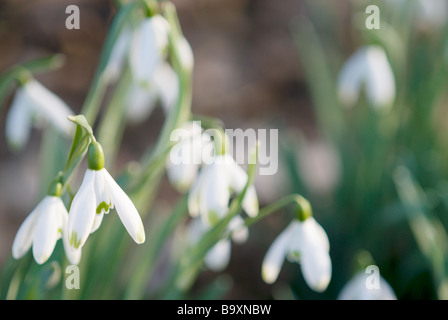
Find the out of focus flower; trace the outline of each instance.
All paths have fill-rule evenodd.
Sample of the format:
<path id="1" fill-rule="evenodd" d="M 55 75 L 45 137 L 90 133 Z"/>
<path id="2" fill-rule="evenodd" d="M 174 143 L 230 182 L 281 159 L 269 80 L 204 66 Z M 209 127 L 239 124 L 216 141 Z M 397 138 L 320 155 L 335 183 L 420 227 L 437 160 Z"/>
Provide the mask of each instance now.
<path id="1" fill-rule="evenodd" d="M 228 266 L 231 255 L 231 243 L 232 239 L 236 243 L 240 244 L 247 241 L 249 234 L 248 228 L 244 226 L 244 220 L 241 216 L 237 215 L 229 222 L 228 229 L 231 235 L 231 237 L 219 241 L 209 250 L 204 258 L 204 263 L 207 268 L 213 271 L 218 272 L 223 270 Z M 189 245 L 196 245 L 202 237 L 209 229 L 200 218 L 195 218 L 189 224 L 187 237 Z"/>
<path id="2" fill-rule="evenodd" d="M 172 185 L 182 192 L 187 192 L 190 188 L 195 180 L 196 180 L 199 169 L 202 164 L 202 152 L 213 146 L 209 135 L 203 132 L 200 122 L 193 121 L 184 123 L 178 130 L 174 131 L 170 137 L 172 141 L 179 141 L 171 150 L 170 155 L 167 159 L 166 165 L 168 177 Z"/>
<path id="3" fill-rule="evenodd" d="M 73 113 L 66 103 L 53 93 L 47 89 L 34 79 L 30 79 L 18 88 L 13 100 L 11 107 L 7 116 L 5 125 L 7 142 L 12 149 L 17 150 L 22 149 L 28 140 L 31 130 L 32 124 L 36 125 L 44 123 L 48 123 L 61 132 L 69 136 L 72 132 L 72 127 L 67 117 Z"/>
<path id="4" fill-rule="evenodd" d="M 103 215 L 108 213 L 110 209 L 115 208 L 120 219 L 128 232 L 136 243 L 143 243 L 145 240 L 145 233 L 142 221 L 138 212 L 131 200 L 115 181 L 104 167 L 104 157 L 101 145 L 96 142 L 92 142 L 88 150 L 88 168 L 85 173 L 82 183 L 71 204 L 68 221 L 68 238 L 70 247 L 75 250 L 82 247 L 90 234 L 98 229 L 103 219 Z"/>
<path id="5" fill-rule="evenodd" d="M 51 255 L 55 247 L 57 240 L 63 237 L 64 246 L 67 257 L 71 264 L 78 264 L 80 259 L 81 251 L 73 252 L 67 249 L 67 240 L 66 231 L 68 215 L 67 211 L 60 197 L 47 195 L 42 200 L 23 222 L 18 231 L 14 240 L 12 248 L 12 254 L 15 259 L 19 259 L 32 247 L 34 259 L 39 264 L 46 262 Z"/>
<path id="6" fill-rule="evenodd" d="M 145 87 L 150 87 L 150 82 L 157 67 L 159 65 L 164 61 L 168 44 L 168 34 L 170 26 L 166 20 L 160 15 L 157 14 L 144 20 L 143 20 L 134 32 L 130 52 L 130 65 L 133 76 L 138 85 Z"/>
<path id="7" fill-rule="evenodd" d="M 338 300 L 396 300 L 397 298 L 392 288 L 384 278 L 378 275 L 380 281 L 379 288 L 369 288 L 366 283 L 367 279 L 370 276 L 364 272 L 359 272 L 345 285 L 338 296 Z"/>
<path id="8" fill-rule="evenodd" d="M 396 89 L 394 75 L 386 55 L 382 47 L 372 45 L 361 48 L 352 55 L 346 62 L 339 73 L 338 82 L 338 94 L 341 101 L 346 107 L 353 107 L 357 102 L 362 88 L 364 88 L 367 100 L 370 105 L 376 109 L 387 110 L 393 105 L 396 93 Z"/>
<path id="9" fill-rule="evenodd" d="M 179 94 L 179 83 L 178 76 L 168 63 L 164 62 L 156 67 L 149 88 L 143 87 L 134 82 L 132 83 L 126 99 L 126 114 L 127 118 L 131 123 L 138 124 L 147 119 L 157 105 L 157 102 L 160 102 L 166 115 L 177 101 Z"/>
<path id="10" fill-rule="evenodd" d="M 240 194 L 247 183 L 248 175 L 235 161 L 228 153 L 214 156 L 210 164 L 205 164 L 201 170 L 189 193 L 188 202 L 189 213 L 193 217 L 201 216 L 204 223 L 208 226 L 213 225 L 228 213 L 230 197 L 233 193 Z M 257 215 L 259 210 L 258 197 L 254 186 L 250 185 L 247 189 L 242 205 L 243 209 L 249 216 L 253 217 Z"/>
<path id="11" fill-rule="evenodd" d="M 292 262 L 300 263 L 303 276 L 308 286 L 317 292 L 323 292 L 327 287 L 331 279 L 332 267 L 331 260 L 329 254 L 329 241 L 326 233 L 322 227 L 317 223 L 313 217 L 309 217 L 302 221 L 297 219 L 291 222 L 287 228 L 276 238 L 265 255 L 262 265 L 262 278 L 266 283 L 271 284 L 277 280 L 280 271 L 285 258 Z"/>

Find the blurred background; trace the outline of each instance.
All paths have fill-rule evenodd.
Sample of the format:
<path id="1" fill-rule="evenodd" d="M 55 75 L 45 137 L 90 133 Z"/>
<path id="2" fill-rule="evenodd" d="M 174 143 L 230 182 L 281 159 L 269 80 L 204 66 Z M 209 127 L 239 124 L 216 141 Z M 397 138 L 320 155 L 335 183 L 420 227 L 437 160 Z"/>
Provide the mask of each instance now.
<path id="1" fill-rule="evenodd" d="M 184 34 L 192 47 L 195 58 L 192 113 L 220 118 L 230 128 L 277 128 L 280 135 L 279 172 L 274 176 L 256 177 L 256 185 L 262 207 L 294 191 L 303 194 L 312 201 L 315 216 L 330 236 L 333 277 L 327 292 L 315 294 L 304 283 L 298 264 L 285 263 L 278 281 L 272 286 L 262 283 L 261 262 L 271 242 L 288 225 L 288 216 L 276 214 L 251 228 L 250 240 L 244 245 L 233 244 L 231 263 L 221 275 L 208 271 L 201 274 L 193 290 L 199 292 L 205 284 L 218 277 L 225 289 L 223 298 L 240 299 L 300 298 L 335 299 L 343 286 L 354 274 L 360 252 L 368 251 L 399 298 L 441 298 L 446 289 L 446 243 L 442 243 L 448 218 L 448 191 L 446 151 L 446 96 L 441 88 L 446 88 L 446 3 L 438 10 L 426 10 L 415 0 L 408 10 L 400 0 L 387 5 L 383 1 L 283 0 L 174 0 Z M 115 11 L 111 0 L 0 0 L 0 71 L 19 63 L 56 53 L 65 54 L 65 65 L 56 71 L 38 75 L 37 79 L 68 103 L 76 113 L 80 110 L 93 77 L 108 28 Z M 10 259 L 12 242 L 17 229 L 45 191 L 39 181 L 41 131 L 35 130 L 25 151 L 14 153 L 9 150 L 4 137 L 5 119 L 13 94 L 1 108 L 0 142 L 0 266 Z M 391 60 L 393 71 L 405 71 L 406 77 L 397 79 L 397 101 L 393 108 L 402 110 L 387 120 L 372 113 L 363 98 L 357 107 L 347 112 L 340 106 L 335 93 L 337 75 L 342 65 L 357 48 L 372 42 L 383 45 Z M 142 155 L 147 146 L 155 142 L 164 119 L 163 112 L 159 108 L 144 123 L 126 128 L 117 168 Z M 360 26 L 366 17 L 364 8 L 371 3 L 380 5 L 384 32 L 371 36 Z M 415 177 L 426 203 L 420 207 L 419 197 L 410 197 L 417 203 L 414 207 L 402 199 L 409 199 L 396 189 L 414 179 L 405 177 Z M 67 30 L 65 8 L 72 4 L 80 6 L 81 30 Z M 165 180 L 157 197 L 154 211 L 170 203 L 178 195 Z M 399 54 L 387 45 L 405 35 L 406 42 Z M 406 171 L 393 181 L 395 169 L 399 163 Z M 413 218 L 422 214 L 424 223 L 413 223 Z M 418 206 L 418 213 L 406 215 Z M 379 159 L 370 157 L 380 152 Z"/>

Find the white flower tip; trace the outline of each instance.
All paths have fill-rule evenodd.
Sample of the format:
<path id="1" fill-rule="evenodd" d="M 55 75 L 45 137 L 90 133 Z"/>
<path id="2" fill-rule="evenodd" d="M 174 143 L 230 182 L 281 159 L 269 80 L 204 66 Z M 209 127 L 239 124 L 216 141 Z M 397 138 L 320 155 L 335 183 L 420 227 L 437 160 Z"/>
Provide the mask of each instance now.
<path id="1" fill-rule="evenodd" d="M 309 286 L 316 292 L 320 293 L 324 292 L 327 288 L 331 279 L 331 275 L 326 275 L 322 277 L 321 277 L 319 281 L 316 283 Z"/>
<path id="2" fill-rule="evenodd" d="M 278 267 L 268 263 L 264 263 L 262 266 L 262 278 L 264 282 L 268 284 L 272 284 L 277 280 L 279 272 L 280 271 Z"/>

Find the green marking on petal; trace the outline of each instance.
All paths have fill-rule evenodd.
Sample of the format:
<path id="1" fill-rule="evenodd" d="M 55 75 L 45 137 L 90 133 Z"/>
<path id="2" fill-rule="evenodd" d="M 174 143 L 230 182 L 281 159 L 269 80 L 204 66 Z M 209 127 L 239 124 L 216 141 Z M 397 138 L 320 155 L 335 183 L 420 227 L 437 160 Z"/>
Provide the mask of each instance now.
<path id="1" fill-rule="evenodd" d="M 107 203 L 103 201 L 104 202 L 101 202 L 98 206 L 96 210 L 96 214 L 100 214 L 102 211 L 103 209 L 105 213 L 109 212 L 110 208 L 110 204 L 107 204 Z"/>
<path id="2" fill-rule="evenodd" d="M 76 249 L 78 249 L 81 243 L 81 239 L 78 239 L 77 233 L 74 231 L 73 231 L 70 236 L 69 239 L 69 245 Z"/>

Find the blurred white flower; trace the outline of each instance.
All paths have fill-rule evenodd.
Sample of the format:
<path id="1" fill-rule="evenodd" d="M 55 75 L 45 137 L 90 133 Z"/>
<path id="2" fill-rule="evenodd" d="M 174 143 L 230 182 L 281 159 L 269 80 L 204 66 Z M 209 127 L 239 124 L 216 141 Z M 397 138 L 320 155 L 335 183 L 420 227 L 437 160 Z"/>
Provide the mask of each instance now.
<path id="1" fill-rule="evenodd" d="M 14 240 L 12 248 L 12 254 L 15 259 L 20 259 L 32 247 L 34 259 L 39 264 L 46 262 L 51 255 L 55 247 L 57 240 L 63 237 L 64 246 L 67 257 L 71 264 L 78 264 L 80 259 L 81 251 L 73 252 L 67 249 L 67 235 L 66 231 L 68 215 L 67 211 L 60 197 L 56 196 L 45 196 L 42 200 L 23 222 L 18 231 Z"/>
<path id="2" fill-rule="evenodd" d="M 168 34 L 170 27 L 167 21 L 161 16 L 161 15 L 157 14 L 142 21 L 135 31 L 132 40 L 130 52 L 130 65 L 135 81 L 140 85 L 144 87 L 149 87 L 150 83 L 157 66 L 163 62 L 166 52 L 168 44 Z"/>
<path id="3" fill-rule="evenodd" d="M 237 215 L 230 221 L 227 229 L 231 234 L 231 238 L 227 239 L 223 239 L 219 241 L 209 250 L 204 258 L 204 263 L 207 268 L 213 271 L 218 272 L 224 270 L 229 264 L 231 253 L 231 243 L 232 239 L 236 243 L 240 244 L 247 241 L 249 234 L 249 230 L 244 224 L 244 220 L 241 216 Z M 197 245 L 202 237 L 209 229 L 199 217 L 191 220 L 188 227 L 187 241 L 189 246 Z"/>
<path id="4" fill-rule="evenodd" d="M 212 143 L 209 135 L 203 132 L 200 122 L 195 121 L 184 123 L 179 130 L 174 131 L 170 137 L 172 141 L 180 141 L 174 145 L 166 162 L 167 175 L 170 182 L 177 189 L 182 192 L 187 192 L 190 188 L 197 177 L 198 172 L 202 162 L 202 152 L 212 145 Z"/>
<path id="5" fill-rule="evenodd" d="M 338 300 L 396 300 L 397 298 L 394 291 L 388 283 L 383 277 L 379 276 L 380 282 L 380 288 L 368 288 L 366 284 L 367 277 L 370 275 L 362 271 L 361 271 L 352 278 L 343 288 L 338 296 Z"/>
<path id="6" fill-rule="evenodd" d="M 246 172 L 241 168 L 229 154 L 217 155 L 213 158 L 210 164 L 205 164 L 202 168 L 190 191 L 188 198 L 188 206 L 190 215 L 193 217 L 201 216 L 204 223 L 208 226 L 213 225 L 227 214 L 229 209 L 229 203 L 232 193 L 240 194 L 243 190 L 247 182 L 248 176 Z M 257 215 L 259 208 L 258 197 L 254 186 L 250 185 L 247 189 L 242 205 L 243 209 L 249 216 L 253 217 Z"/>
<path id="7" fill-rule="evenodd" d="M 388 60 L 386 54 L 382 48 L 378 46 L 370 45 L 361 48 L 352 55 L 346 62 L 339 73 L 338 82 L 338 94 L 341 101 L 346 107 L 353 107 L 357 102 L 362 88 L 364 87 L 367 99 L 371 106 L 377 109 L 389 109 L 394 103 L 396 93 L 396 89 L 394 75 Z"/>
<path id="8" fill-rule="evenodd" d="M 125 26 L 121 31 L 118 36 L 111 50 L 108 62 L 103 72 L 103 76 L 110 82 L 116 81 L 119 77 L 122 71 L 124 65 L 128 56 L 129 51 L 133 35 L 133 31 L 130 26 Z"/>
<path id="9" fill-rule="evenodd" d="M 68 234 L 69 244 L 72 249 L 78 249 L 82 247 L 90 234 L 98 229 L 101 224 L 104 213 L 108 213 L 110 209 L 115 208 L 119 217 L 127 231 L 136 243 L 143 243 L 145 240 L 145 233 L 142 221 L 136 208 L 130 199 L 103 166 L 92 166 L 90 162 L 90 155 L 89 156 L 89 167 L 86 171 L 81 185 L 72 202 L 69 213 L 68 224 Z M 96 149 L 100 145 L 95 142 L 89 147 L 89 154 L 93 145 Z"/>
<path id="10" fill-rule="evenodd" d="M 126 98 L 126 116 L 129 121 L 134 124 L 138 124 L 146 120 L 155 108 L 158 101 L 160 102 L 166 115 L 169 111 L 176 103 L 179 95 L 179 83 L 178 76 L 168 63 L 164 62 L 157 66 L 155 70 L 149 87 L 143 87 L 133 82 Z"/>
<path id="11" fill-rule="evenodd" d="M 18 88 L 13 100 L 11 107 L 7 115 L 5 127 L 7 140 L 10 147 L 16 150 L 22 149 L 28 140 L 30 133 L 32 124 L 36 125 L 39 122 L 36 120 L 47 122 L 64 134 L 68 136 L 73 132 L 73 127 L 67 119 L 68 115 L 73 115 L 72 111 L 65 102 L 38 82 L 33 79 L 28 81 L 23 85 Z"/>
<path id="12" fill-rule="evenodd" d="M 294 220 L 289 225 L 274 241 L 268 250 L 264 258 L 262 265 L 262 278 L 266 283 L 271 284 L 276 281 L 285 258 L 292 262 L 300 263 L 303 276 L 309 287 L 317 292 L 323 292 L 327 287 L 331 279 L 332 269 L 331 259 L 329 253 L 329 241 L 326 233 L 322 227 L 317 223 L 313 217 L 309 217 L 304 221 Z"/>

